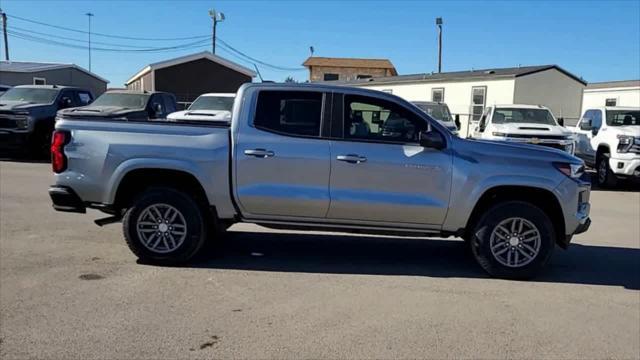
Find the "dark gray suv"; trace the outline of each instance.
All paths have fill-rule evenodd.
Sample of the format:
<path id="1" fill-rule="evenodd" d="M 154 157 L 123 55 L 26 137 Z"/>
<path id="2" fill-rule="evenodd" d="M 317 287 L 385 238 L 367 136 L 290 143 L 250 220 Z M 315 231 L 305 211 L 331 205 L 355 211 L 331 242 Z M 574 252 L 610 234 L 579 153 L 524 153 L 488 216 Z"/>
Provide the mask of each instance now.
<path id="1" fill-rule="evenodd" d="M 105 119 L 133 121 L 143 121 L 150 120 L 165 119 L 168 114 L 177 110 L 176 100 L 173 94 L 162 92 L 155 92 L 124 90 L 113 90 L 106 92 L 100 96 L 90 105 L 61 111 L 60 115 L 66 117 L 95 117 Z"/>
<path id="2" fill-rule="evenodd" d="M 90 91 L 82 88 L 54 85 L 20 85 L 9 89 L 0 96 L 0 152 L 4 153 L 15 152 L 27 153 L 39 157 L 48 156 L 51 139 L 51 134 L 54 128 L 56 113 L 62 109 L 90 104 L 94 98 Z"/>

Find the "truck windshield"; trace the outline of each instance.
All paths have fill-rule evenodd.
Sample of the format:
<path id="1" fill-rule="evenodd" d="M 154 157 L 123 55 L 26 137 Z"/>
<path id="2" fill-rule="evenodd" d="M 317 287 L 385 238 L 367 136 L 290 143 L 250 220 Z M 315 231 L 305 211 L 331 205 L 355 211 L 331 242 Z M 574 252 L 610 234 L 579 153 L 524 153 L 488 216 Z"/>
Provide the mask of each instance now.
<path id="1" fill-rule="evenodd" d="M 452 121 L 452 118 L 448 108 L 446 105 L 438 104 L 419 104 L 415 104 L 422 110 L 435 119 L 447 122 Z"/>
<path id="2" fill-rule="evenodd" d="M 496 108 L 492 118 L 492 123 L 496 124 L 517 123 L 528 123 L 550 125 L 557 125 L 550 111 L 546 109 L 500 108 Z"/>
<path id="3" fill-rule="evenodd" d="M 144 94 L 113 93 L 105 93 L 97 98 L 90 106 L 112 106 L 119 107 L 127 109 L 132 109 L 145 108 L 150 95 Z"/>
<path id="4" fill-rule="evenodd" d="M 200 96 L 189 106 L 188 110 L 222 110 L 231 111 L 233 106 L 234 101 L 234 97 L 210 96 Z"/>
<path id="5" fill-rule="evenodd" d="M 606 110 L 606 122 L 608 126 L 640 126 L 640 110 Z"/>
<path id="6" fill-rule="evenodd" d="M 16 87 L 8 90 L 0 96 L 0 101 L 19 101 L 24 102 L 44 104 L 48 104 L 53 103 L 59 91 L 55 89 L 35 88 L 20 88 Z"/>

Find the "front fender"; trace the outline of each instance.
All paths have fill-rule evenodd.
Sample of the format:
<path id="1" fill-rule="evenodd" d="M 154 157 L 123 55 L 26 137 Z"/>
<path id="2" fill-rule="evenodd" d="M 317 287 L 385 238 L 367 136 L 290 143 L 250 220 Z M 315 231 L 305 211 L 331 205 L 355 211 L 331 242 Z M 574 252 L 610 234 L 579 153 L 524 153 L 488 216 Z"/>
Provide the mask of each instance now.
<path id="1" fill-rule="evenodd" d="M 510 175 L 506 174 L 489 176 L 481 179 L 459 179 L 464 176 L 460 174 L 455 174 L 454 177 L 458 176 L 458 181 L 454 181 L 454 187 L 452 191 L 450 207 L 448 214 L 443 225 L 443 230 L 454 232 L 465 227 L 477 203 L 485 193 L 494 188 L 503 186 L 518 187 L 518 186 L 532 188 L 549 191 L 558 199 L 559 195 L 556 190 L 558 183 L 555 178 L 540 176 L 534 174 L 528 175 Z"/>

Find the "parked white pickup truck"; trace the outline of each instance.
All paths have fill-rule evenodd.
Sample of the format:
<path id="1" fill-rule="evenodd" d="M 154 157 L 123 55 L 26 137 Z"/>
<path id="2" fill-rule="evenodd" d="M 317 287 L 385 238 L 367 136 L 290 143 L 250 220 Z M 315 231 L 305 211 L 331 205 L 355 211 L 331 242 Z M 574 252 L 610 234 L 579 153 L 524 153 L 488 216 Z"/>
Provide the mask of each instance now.
<path id="1" fill-rule="evenodd" d="M 233 106 L 235 95 L 234 93 L 207 93 L 202 95 L 201 95 L 189 106 L 187 110 L 174 112 L 167 116 L 167 120 L 172 121 L 223 121 L 230 122 L 231 118 L 231 111 Z"/>
<path id="2" fill-rule="evenodd" d="M 574 154 L 574 141 L 572 132 L 564 127 L 562 117 L 557 122 L 550 109 L 539 105 L 512 105 L 495 105 L 486 108 L 471 137 L 478 139 L 505 141 L 521 143 L 537 144 L 562 150 Z"/>
<path id="3" fill-rule="evenodd" d="M 640 178 L 640 108 L 626 107 L 599 107 L 587 109 L 574 129 L 577 143 L 576 155 L 581 158 L 588 164 L 597 168 L 597 181 L 600 186 L 615 186 L 619 178 Z"/>

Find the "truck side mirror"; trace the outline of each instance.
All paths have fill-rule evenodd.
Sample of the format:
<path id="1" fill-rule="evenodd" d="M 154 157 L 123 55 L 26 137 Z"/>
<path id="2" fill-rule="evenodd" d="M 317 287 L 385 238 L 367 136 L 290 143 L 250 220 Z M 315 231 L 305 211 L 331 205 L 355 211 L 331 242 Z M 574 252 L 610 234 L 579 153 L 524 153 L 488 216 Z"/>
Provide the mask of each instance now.
<path id="1" fill-rule="evenodd" d="M 580 129 L 583 130 L 592 130 L 592 123 L 591 119 L 587 118 L 585 118 L 581 121 L 580 125 Z"/>
<path id="2" fill-rule="evenodd" d="M 445 147 L 445 141 L 443 135 L 436 131 L 432 130 L 430 131 L 424 131 L 419 133 L 419 142 L 420 146 L 427 148 L 442 149 Z"/>
<path id="3" fill-rule="evenodd" d="M 558 120 L 558 124 L 561 126 L 564 126 L 564 118 L 562 117 L 561 116 Z"/>
<path id="4" fill-rule="evenodd" d="M 153 107 L 154 113 L 154 118 L 160 118 L 163 114 L 162 105 L 159 103 L 155 103 Z"/>
<path id="5" fill-rule="evenodd" d="M 455 114 L 454 121 L 456 126 L 459 131 L 461 127 L 460 119 L 460 115 L 459 114 Z"/>

